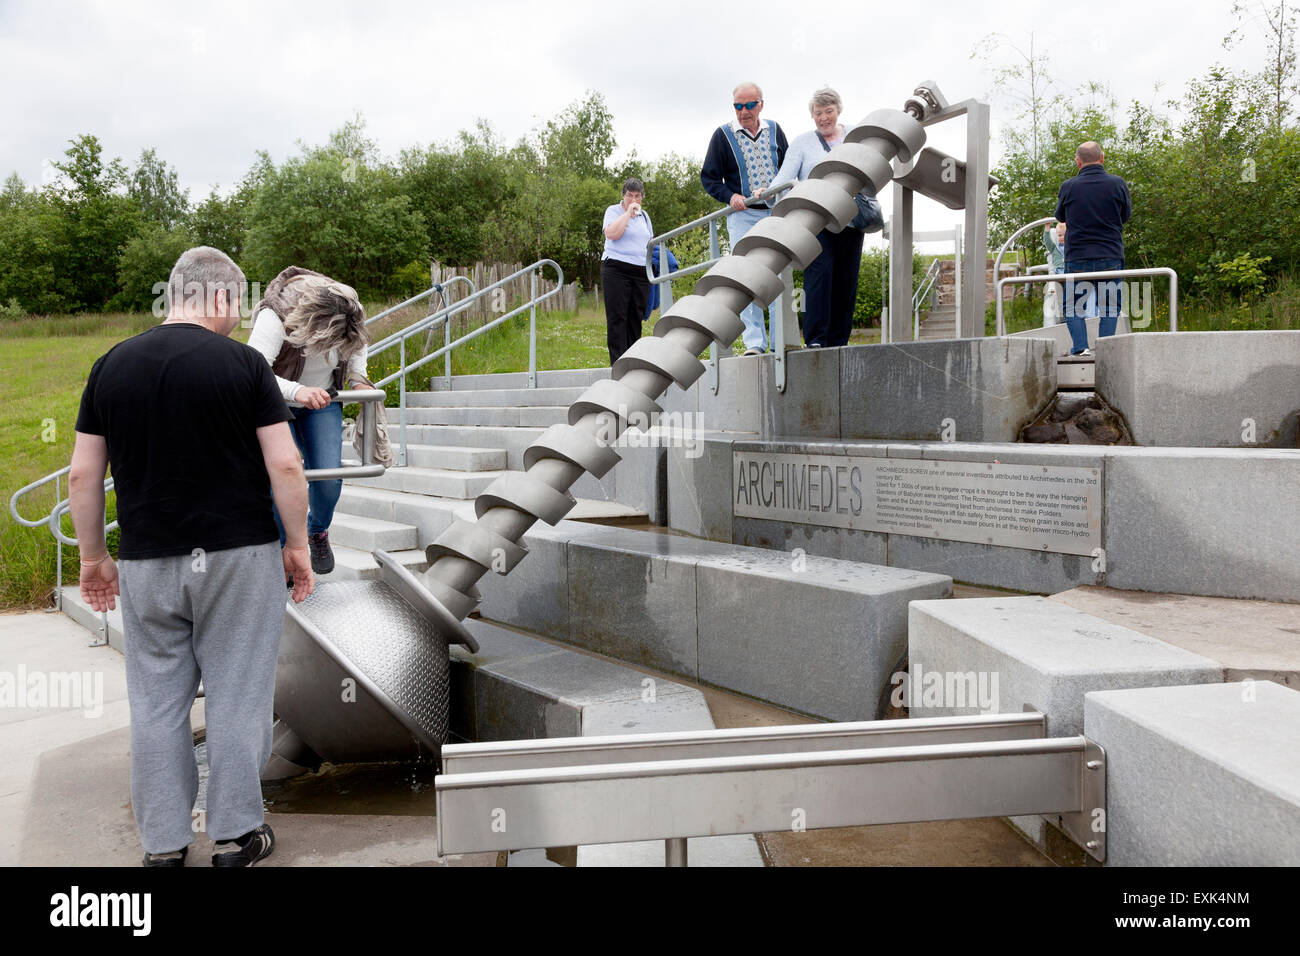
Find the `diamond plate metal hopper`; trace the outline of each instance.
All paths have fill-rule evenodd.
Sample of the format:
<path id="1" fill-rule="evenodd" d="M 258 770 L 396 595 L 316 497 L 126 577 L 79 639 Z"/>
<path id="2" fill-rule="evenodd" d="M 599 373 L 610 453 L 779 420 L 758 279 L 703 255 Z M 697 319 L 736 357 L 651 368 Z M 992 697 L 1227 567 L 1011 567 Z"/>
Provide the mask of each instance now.
<path id="1" fill-rule="evenodd" d="M 477 642 L 413 575 L 383 551 L 373 551 L 382 573 L 378 581 L 323 582 L 303 604 L 288 604 L 279 651 L 274 705 L 276 714 L 315 753 L 334 764 L 437 756 L 448 734 L 449 643 L 462 643 L 477 652 Z"/>

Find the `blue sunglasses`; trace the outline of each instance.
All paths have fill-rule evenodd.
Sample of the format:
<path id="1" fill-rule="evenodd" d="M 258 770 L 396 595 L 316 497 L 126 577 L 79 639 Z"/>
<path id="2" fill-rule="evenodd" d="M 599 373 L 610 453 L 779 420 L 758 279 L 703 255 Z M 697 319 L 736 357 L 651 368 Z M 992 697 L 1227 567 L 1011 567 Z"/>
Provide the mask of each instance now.
<path id="1" fill-rule="evenodd" d="M 737 111 L 744 109 L 751 110 L 755 108 L 762 100 L 755 100 L 742 103 L 739 102 L 733 103 L 733 108 Z"/>

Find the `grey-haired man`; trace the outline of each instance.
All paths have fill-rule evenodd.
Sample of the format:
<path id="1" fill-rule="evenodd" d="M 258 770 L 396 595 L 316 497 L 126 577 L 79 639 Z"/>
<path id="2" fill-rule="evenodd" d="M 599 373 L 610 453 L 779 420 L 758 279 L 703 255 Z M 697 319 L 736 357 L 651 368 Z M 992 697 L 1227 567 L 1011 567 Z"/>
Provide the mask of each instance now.
<path id="1" fill-rule="evenodd" d="M 239 321 L 245 276 L 223 252 L 200 246 L 179 257 L 168 283 L 169 315 L 163 323 L 117 345 L 94 364 L 82 396 L 69 481 L 71 510 L 81 550 L 81 595 L 96 610 L 112 609 L 121 595 L 131 727 L 131 800 L 148 866 L 183 866 L 194 831 L 191 817 L 199 783 L 189 716 L 200 679 L 204 683 L 208 776 L 206 829 L 216 845 L 212 863 L 218 866 L 249 866 L 270 854 L 275 840 L 263 817 L 259 776 L 270 756 L 276 659 L 284 614 L 285 578 L 292 574 L 294 601 L 303 601 L 313 588 L 306 532 L 306 481 L 288 424 L 290 414 L 267 363 L 256 351 L 227 337 Z M 103 478 L 111 462 L 121 534 L 117 565 L 105 545 Z M 273 497 L 289 535 L 282 554 L 271 506 Z"/>

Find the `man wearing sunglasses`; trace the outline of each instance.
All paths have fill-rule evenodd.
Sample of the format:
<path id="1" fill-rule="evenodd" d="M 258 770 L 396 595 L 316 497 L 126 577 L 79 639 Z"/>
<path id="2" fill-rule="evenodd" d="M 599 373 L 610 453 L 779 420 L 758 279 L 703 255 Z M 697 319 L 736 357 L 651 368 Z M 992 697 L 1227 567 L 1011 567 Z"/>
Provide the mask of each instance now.
<path id="1" fill-rule="evenodd" d="M 785 157 L 788 144 L 782 128 L 772 120 L 759 120 L 763 106 L 762 91 L 754 82 L 744 82 L 733 89 L 733 121 L 717 128 L 711 140 L 701 169 L 700 180 L 706 192 L 732 209 L 726 218 L 728 236 L 732 246 L 759 221 L 770 214 L 769 203 L 760 201 L 750 207 L 749 201 L 757 192 L 770 186 Z M 744 324 L 743 340 L 747 355 L 763 354 L 769 348 L 762 309 L 752 303 L 740 314 Z"/>

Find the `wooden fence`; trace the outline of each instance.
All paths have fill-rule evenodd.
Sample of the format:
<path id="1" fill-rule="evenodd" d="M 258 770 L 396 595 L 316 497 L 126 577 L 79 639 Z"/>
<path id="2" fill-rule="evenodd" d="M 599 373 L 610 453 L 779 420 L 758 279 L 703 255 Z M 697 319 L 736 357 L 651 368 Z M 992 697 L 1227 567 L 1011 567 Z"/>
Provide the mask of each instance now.
<path id="1" fill-rule="evenodd" d="M 531 274 L 525 273 L 500 288 L 481 297 L 467 309 L 453 317 L 454 329 L 463 330 L 477 326 L 528 302 L 532 295 Z M 523 264 L 477 262 L 469 267 L 443 267 L 436 261 L 432 261 L 430 269 L 432 283 L 445 283 L 454 276 L 465 276 L 472 281 L 476 290 L 481 290 L 522 269 Z M 578 288 L 575 282 L 565 284 L 557 294 L 539 303 L 538 310 L 543 312 L 564 311 L 576 311 L 578 307 Z M 450 305 L 469 297 L 470 292 L 464 283 L 457 282 L 445 289 L 446 303 Z M 539 296 L 555 289 L 556 284 L 551 277 L 553 270 L 547 269 L 537 273 L 536 291 Z M 441 309 L 441 304 L 431 301 L 430 308 Z"/>

